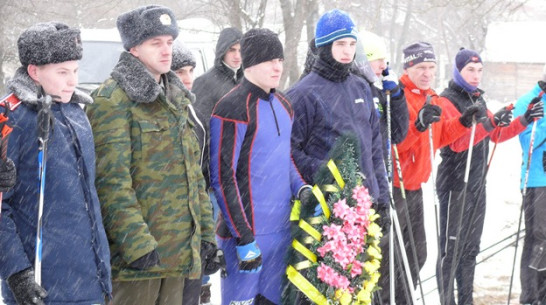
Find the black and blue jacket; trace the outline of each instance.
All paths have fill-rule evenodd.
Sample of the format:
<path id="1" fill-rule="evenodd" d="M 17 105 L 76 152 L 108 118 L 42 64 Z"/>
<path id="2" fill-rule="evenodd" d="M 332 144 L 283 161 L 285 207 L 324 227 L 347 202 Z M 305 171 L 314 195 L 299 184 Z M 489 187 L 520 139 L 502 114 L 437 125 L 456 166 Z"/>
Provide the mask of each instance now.
<path id="1" fill-rule="evenodd" d="M 289 218 L 291 207 L 290 200 L 305 183 L 295 166 L 291 156 L 290 141 L 293 119 L 293 111 L 290 102 L 281 94 L 273 90 L 267 93 L 243 77 L 243 82 L 221 99 L 213 111 L 210 123 L 211 140 L 210 145 L 210 164 L 211 182 L 222 213 L 218 223 L 217 234 L 222 238 L 237 237 L 239 244 L 247 244 L 255 240 L 253 236 L 278 232 L 289 229 Z"/>

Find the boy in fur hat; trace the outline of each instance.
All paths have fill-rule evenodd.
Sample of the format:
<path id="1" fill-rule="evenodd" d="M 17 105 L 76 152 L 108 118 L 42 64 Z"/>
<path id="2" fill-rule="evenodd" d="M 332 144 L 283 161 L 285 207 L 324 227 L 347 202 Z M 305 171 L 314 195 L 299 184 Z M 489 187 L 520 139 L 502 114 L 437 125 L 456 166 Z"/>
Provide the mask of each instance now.
<path id="1" fill-rule="evenodd" d="M 78 79 L 78 61 L 83 56 L 79 30 L 58 22 L 35 24 L 20 35 L 18 40 L 19 58 L 22 65 L 7 86 L 11 93 L 6 99 L 10 104 L 11 110 L 9 121 L 14 129 L 10 135 L 7 155 L 13 160 L 18 171 L 15 187 L 3 196 L 0 226 L 0 275 L 2 279 L 2 293 L 5 304 L 104 304 L 111 294 L 111 285 L 108 243 L 102 222 L 100 206 L 95 187 L 95 155 L 90 124 L 79 104 L 91 104 L 91 98 L 75 89 Z M 41 286 L 35 282 L 34 267 L 38 211 L 39 185 L 37 175 L 39 171 L 38 156 L 39 151 L 37 115 L 46 94 L 53 98 L 50 112 L 53 118 L 49 135 L 42 224 L 42 237 L 43 241 L 41 275 Z"/>
<path id="2" fill-rule="evenodd" d="M 97 188 L 102 207 L 105 226 L 110 242 L 114 297 L 113 304 L 171 305 L 181 305 L 183 300 L 182 293 L 185 279 L 197 279 L 201 274 L 200 248 L 204 246 L 213 248 L 215 244 L 211 206 L 199 164 L 200 151 L 194 132 L 194 124 L 189 118 L 189 105 L 194 98 L 171 69 L 173 40 L 179 35 L 176 19 L 171 10 L 163 6 L 149 5 L 124 13 L 118 17 L 117 25 L 125 49 L 111 75 L 92 95 L 96 102 L 86 110 L 93 128 L 97 159 Z"/>

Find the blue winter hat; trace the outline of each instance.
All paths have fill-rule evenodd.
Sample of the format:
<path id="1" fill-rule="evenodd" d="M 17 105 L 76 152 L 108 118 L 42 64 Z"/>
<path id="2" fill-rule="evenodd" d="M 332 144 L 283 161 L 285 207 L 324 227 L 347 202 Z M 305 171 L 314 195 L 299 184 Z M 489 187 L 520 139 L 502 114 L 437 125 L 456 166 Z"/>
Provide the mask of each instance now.
<path id="1" fill-rule="evenodd" d="M 354 22 L 347 13 L 341 10 L 335 9 L 323 14 L 317 23 L 315 34 L 315 41 L 316 47 L 319 47 L 331 43 L 336 40 L 348 37 L 358 40 L 357 33 Z"/>
<path id="2" fill-rule="evenodd" d="M 468 49 L 461 48 L 459 52 L 457 54 L 455 58 L 455 63 L 456 67 L 459 72 L 468 64 L 472 62 L 477 63 L 482 63 L 482 60 L 478 53 L 475 51 Z"/>

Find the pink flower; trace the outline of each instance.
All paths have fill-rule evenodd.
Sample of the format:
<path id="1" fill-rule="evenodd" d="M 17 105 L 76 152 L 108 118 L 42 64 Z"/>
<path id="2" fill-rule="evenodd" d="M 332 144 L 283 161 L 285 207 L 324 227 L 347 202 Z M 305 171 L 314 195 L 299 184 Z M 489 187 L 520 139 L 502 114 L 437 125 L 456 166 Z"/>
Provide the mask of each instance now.
<path id="1" fill-rule="evenodd" d="M 330 240 L 346 240 L 345 236 L 341 230 L 341 226 L 334 224 L 329 225 L 331 226 L 323 226 L 323 231 L 322 235 L 326 237 Z"/>
<path id="2" fill-rule="evenodd" d="M 362 264 L 360 261 L 356 260 L 355 259 L 352 263 L 351 270 L 351 277 L 353 278 L 362 274 Z"/>
<path id="3" fill-rule="evenodd" d="M 358 215 L 353 208 L 352 208 L 348 210 L 348 211 L 343 219 L 344 220 L 348 223 L 352 225 L 353 224 L 357 221 Z"/>
<path id="4" fill-rule="evenodd" d="M 328 241 L 330 242 L 326 242 L 322 247 L 317 248 L 317 250 L 322 257 L 325 257 L 326 253 L 332 251 L 336 248 L 333 241 Z"/>
<path id="5" fill-rule="evenodd" d="M 350 283 L 350 281 L 345 276 L 337 274 L 336 278 L 335 276 L 332 285 L 339 289 L 346 289 L 349 287 Z"/>
<path id="6" fill-rule="evenodd" d="M 328 266 L 323 263 L 321 263 L 319 267 L 317 269 L 317 276 L 320 280 L 329 285 L 332 285 L 337 274 L 334 269 Z"/>
<path id="7" fill-rule="evenodd" d="M 367 208 L 371 207 L 372 203 L 372 201 L 368 191 L 364 186 L 358 186 L 353 189 L 353 193 L 352 198 L 356 200 L 357 200 L 358 205 L 362 205 Z"/>
<path id="8" fill-rule="evenodd" d="M 343 219 L 350 209 L 350 208 L 346 203 L 346 199 L 342 199 L 334 203 L 334 206 L 333 211 L 335 216 L 339 218 Z"/>

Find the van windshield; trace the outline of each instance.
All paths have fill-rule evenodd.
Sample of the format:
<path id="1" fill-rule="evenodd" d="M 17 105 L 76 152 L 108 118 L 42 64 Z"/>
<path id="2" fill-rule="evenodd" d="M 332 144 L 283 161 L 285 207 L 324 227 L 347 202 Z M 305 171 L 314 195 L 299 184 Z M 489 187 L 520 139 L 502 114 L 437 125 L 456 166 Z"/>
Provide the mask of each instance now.
<path id="1" fill-rule="evenodd" d="M 83 60 L 80 61 L 79 66 L 79 84 L 99 84 L 105 81 L 109 77 L 111 72 L 119 60 L 119 56 L 124 49 L 120 42 L 104 41 L 82 41 L 83 53 Z"/>

